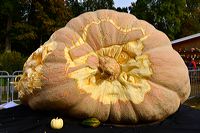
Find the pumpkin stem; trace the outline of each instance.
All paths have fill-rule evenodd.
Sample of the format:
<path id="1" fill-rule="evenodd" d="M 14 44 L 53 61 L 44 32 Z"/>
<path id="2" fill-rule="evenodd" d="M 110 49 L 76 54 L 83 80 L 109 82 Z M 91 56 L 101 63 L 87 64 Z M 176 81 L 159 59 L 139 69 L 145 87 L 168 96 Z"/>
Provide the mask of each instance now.
<path id="1" fill-rule="evenodd" d="M 100 57 L 99 60 L 99 67 L 98 67 L 100 74 L 101 78 L 100 76 L 101 79 L 113 80 L 117 79 L 121 71 L 120 66 L 115 59 L 107 56 L 103 57 Z"/>

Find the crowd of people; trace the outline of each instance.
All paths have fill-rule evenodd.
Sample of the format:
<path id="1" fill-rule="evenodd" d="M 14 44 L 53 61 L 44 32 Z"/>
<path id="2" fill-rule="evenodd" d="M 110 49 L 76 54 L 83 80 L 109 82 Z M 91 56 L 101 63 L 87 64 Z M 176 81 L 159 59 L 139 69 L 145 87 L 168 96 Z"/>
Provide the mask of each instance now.
<path id="1" fill-rule="evenodd" d="M 198 48 L 193 48 L 189 49 L 185 48 L 180 48 L 178 51 L 178 52 L 181 56 L 185 62 L 189 70 L 194 70 L 198 69 L 199 66 L 200 68 L 200 49 Z"/>

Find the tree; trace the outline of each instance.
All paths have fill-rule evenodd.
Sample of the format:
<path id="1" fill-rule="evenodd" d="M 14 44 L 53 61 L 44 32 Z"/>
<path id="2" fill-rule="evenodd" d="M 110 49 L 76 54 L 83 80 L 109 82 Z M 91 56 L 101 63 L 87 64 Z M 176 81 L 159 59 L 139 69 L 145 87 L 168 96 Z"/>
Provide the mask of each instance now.
<path id="1" fill-rule="evenodd" d="M 96 4 L 94 5 L 96 5 L 96 9 L 114 9 L 114 1 L 112 0 L 97 0 Z"/>
<path id="2" fill-rule="evenodd" d="M 17 15 L 18 1 L 8 0 L 2 0 L 0 6 L 0 16 L 1 20 L 4 20 L 2 21 L 1 22 L 1 36 L 2 36 L 1 40 L 2 45 L 5 44 L 5 47 L 1 46 L 3 48 L 8 52 L 11 51 L 11 41 L 10 32 L 13 25 L 14 19 Z M 5 41 L 4 39 L 5 37 Z"/>
<path id="3" fill-rule="evenodd" d="M 186 0 L 180 0 L 176 1 L 172 0 L 165 1 L 167 0 L 137 0 L 137 2 L 132 4 L 131 13 L 136 15 L 138 18 L 143 19 L 149 22 L 155 26 L 158 29 L 162 31 L 168 35 L 171 40 L 173 40 L 177 33 L 178 34 L 180 32 L 181 28 L 181 20 L 184 15 Z"/>
<path id="4" fill-rule="evenodd" d="M 128 13 L 128 9 L 129 8 L 125 7 L 120 8 L 122 7 L 117 7 L 116 11 L 120 12 L 124 12 Z"/>
<path id="5" fill-rule="evenodd" d="M 16 1 L 8 0 L 4 0 L 0 6 L 0 35 L 1 33 L 0 40 L 0 47 L 2 52 L 6 50 L 7 51 L 11 51 L 11 45 L 14 50 L 25 53 L 27 56 L 31 53 L 36 49 L 42 44 L 49 39 L 50 35 L 56 30 L 66 25 L 67 22 L 72 18 L 72 14 L 66 1 L 62 0 L 20 0 Z M 12 21 L 6 21 L 10 19 Z"/>
<path id="6" fill-rule="evenodd" d="M 134 15 L 140 19 L 143 19 L 147 21 L 152 24 L 154 24 L 154 13 L 152 8 L 154 8 L 155 4 L 153 0 L 138 0 L 134 3 L 133 1 L 132 6 L 133 7 L 129 7 L 130 13 Z"/>
<path id="7" fill-rule="evenodd" d="M 85 7 L 85 11 L 94 11 L 100 9 L 114 9 L 114 1 L 112 0 L 83 0 L 83 6 Z"/>
<path id="8" fill-rule="evenodd" d="M 182 17 L 181 30 L 179 34 L 177 34 L 177 38 L 179 38 L 190 35 L 197 33 L 199 33 L 200 31 L 200 1 L 198 0 L 186 0 L 186 11 L 183 18 Z"/>
<path id="9" fill-rule="evenodd" d="M 68 0 L 66 1 L 68 6 L 69 6 L 71 13 L 72 11 L 72 16 L 75 17 L 76 17 L 81 14 L 84 13 L 84 9 L 86 8 L 83 7 L 83 3 L 78 1 L 79 0 Z"/>
<path id="10" fill-rule="evenodd" d="M 20 15 L 21 19 L 17 22 L 14 25 L 12 31 L 13 29 L 13 33 L 12 35 L 15 42 L 14 48 L 21 52 L 28 54 L 30 54 L 42 44 L 49 39 L 50 35 L 55 31 L 60 28 L 66 25 L 66 23 L 70 20 L 72 16 L 67 4 L 65 1 L 61 0 L 20 0 L 19 5 L 20 3 L 20 9 L 19 7 Z"/>
<path id="11" fill-rule="evenodd" d="M 71 20 L 71 15 L 63 0 L 32 0 L 31 8 L 31 12 L 29 14 L 29 20 L 28 20 L 31 25 L 37 28 L 37 30 L 36 31 L 38 36 L 39 42 L 40 45 L 44 43 L 50 36 L 54 31 L 66 25 L 70 18 Z"/>
<path id="12" fill-rule="evenodd" d="M 17 11 L 18 13 L 19 19 L 14 23 L 13 24 L 11 32 L 11 36 L 14 43 L 12 45 L 12 49 L 16 50 L 17 51 L 23 52 L 23 54 L 30 54 L 30 49 L 33 49 L 29 46 L 34 46 L 33 43 L 35 42 L 33 41 L 37 39 L 36 27 L 32 26 L 29 22 L 29 15 L 31 7 L 32 1 L 33 0 L 19 0 L 18 3 L 18 7 Z"/>

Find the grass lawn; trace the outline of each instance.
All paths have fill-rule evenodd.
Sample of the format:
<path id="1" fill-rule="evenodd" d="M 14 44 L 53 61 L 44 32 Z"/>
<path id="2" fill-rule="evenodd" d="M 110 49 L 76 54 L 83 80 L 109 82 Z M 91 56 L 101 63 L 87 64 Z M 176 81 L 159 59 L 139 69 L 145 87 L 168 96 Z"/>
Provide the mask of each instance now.
<path id="1" fill-rule="evenodd" d="M 187 105 L 191 106 L 191 107 L 196 109 L 200 109 L 200 97 L 196 97 L 194 98 L 189 99 L 183 104 Z"/>

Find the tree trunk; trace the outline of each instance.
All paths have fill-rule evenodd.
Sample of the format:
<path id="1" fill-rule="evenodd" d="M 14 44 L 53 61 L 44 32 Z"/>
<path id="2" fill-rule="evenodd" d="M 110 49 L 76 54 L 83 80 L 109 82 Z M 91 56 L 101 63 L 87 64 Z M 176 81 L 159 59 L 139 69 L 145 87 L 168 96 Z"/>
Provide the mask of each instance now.
<path id="1" fill-rule="evenodd" d="M 11 45 L 10 32 L 12 24 L 12 17 L 9 15 L 8 15 L 7 19 L 7 23 L 6 27 L 7 25 L 6 30 L 5 44 L 5 51 L 7 52 L 11 52 Z"/>

